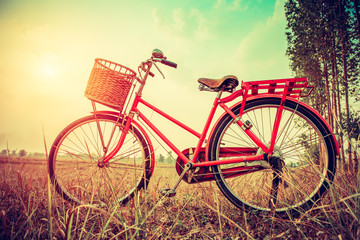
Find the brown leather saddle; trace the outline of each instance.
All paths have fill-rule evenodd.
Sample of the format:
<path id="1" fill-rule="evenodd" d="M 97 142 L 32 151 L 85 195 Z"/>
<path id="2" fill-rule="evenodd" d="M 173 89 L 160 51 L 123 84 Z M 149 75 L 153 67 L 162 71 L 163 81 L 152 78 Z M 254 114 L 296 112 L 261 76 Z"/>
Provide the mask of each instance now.
<path id="1" fill-rule="evenodd" d="M 228 75 L 218 79 L 201 78 L 197 80 L 200 84 L 199 88 L 200 90 L 201 91 L 205 91 L 218 92 L 222 90 L 224 91 L 231 92 L 238 86 L 239 82 L 236 76 L 232 75 Z"/>

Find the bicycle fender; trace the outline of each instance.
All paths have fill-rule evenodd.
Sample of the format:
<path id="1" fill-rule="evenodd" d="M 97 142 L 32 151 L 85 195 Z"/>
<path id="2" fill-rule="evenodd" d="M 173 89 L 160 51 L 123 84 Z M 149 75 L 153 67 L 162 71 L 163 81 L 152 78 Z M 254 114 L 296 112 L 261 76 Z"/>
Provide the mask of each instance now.
<path id="1" fill-rule="evenodd" d="M 286 101 L 290 101 L 298 104 L 308 109 L 318 117 L 326 126 L 330 131 L 332 137 L 335 144 L 336 154 L 339 157 L 340 153 L 338 142 L 333 131 L 333 130 L 325 119 L 314 109 L 310 106 L 305 103 L 298 100 L 294 98 L 288 97 L 286 97 Z M 262 95 L 248 97 L 246 101 L 248 102 L 249 101 L 257 99 L 266 98 L 277 98 L 282 99 L 282 95 L 266 94 L 260 94 Z M 217 120 L 213 126 L 213 127 L 209 135 L 209 140 L 212 138 L 217 125 L 222 118 L 222 117 L 228 113 L 224 112 Z M 211 141 L 207 141 L 205 152 L 206 152 L 205 157 L 206 161 L 209 161 L 208 157 L 209 155 L 209 142 Z M 241 100 L 230 107 L 231 110 L 238 106 L 242 104 L 243 101 Z"/>
<path id="2" fill-rule="evenodd" d="M 149 147 L 149 148 L 151 155 L 151 177 L 153 173 L 155 166 L 155 154 L 154 150 L 153 145 L 149 136 L 140 124 L 134 119 L 132 119 L 132 122 L 145 138 L 146 141 Z M 111 111 L 99 111 L 95 112 L 91 112 L 91 114 L 95 115 L 96 114 L 110 115 L 114 116 L 119 117 L 119 112 Z"/>

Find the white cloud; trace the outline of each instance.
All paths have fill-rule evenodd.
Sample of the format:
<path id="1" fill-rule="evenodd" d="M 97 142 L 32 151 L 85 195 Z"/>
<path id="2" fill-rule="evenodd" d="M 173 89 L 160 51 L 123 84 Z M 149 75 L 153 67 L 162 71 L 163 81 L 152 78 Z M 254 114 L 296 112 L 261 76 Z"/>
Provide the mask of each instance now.
<path id="1" fill-rule="evenodd" d="M 285 55 L 286 47 L 285 27 L 284 2 L 283 0 L 277 0 L 276 3 L 273 15 L 264 22 L 260 23 L 242 40 L 237 49 L 235 57 L 235 61 L 239 68 L 239 70 L 244 78 L 248 79 L 257 78 L 266 78 L 289 77 L 290 71 L 288 67 L 288 61 Z"/>
<path id="2" fill-rule="evenodd" d="M 177 8 L 179 9 L 174 9 L 173 11 L 174 29 L 175 31 L 182 32 L 184 29 L 186 23 L 185 22 L 185 17 L 184 10 L 181 8 Z"/>
<path id="3" fill-rule="evenodd" d="M 247 5 L 243 5 L 242 2 L 242 0 L 233 0 L 233 1 L 228 3 L 226 0 L 217 0 L 216 5 L 215 3 L 214 8 L 218 9 L 220 8 L 224 8 L 230 11 L 245 10 L 247 9 Z"/>
<path id="4" fill-rule="evenodd" d="M 196 8 L 186 9 L 182 8 L 172 9 L 171 14 L 168 14 L 164 11 L 158 8 L 154 8 L 153 13 L 153 18 L 156 30 L 170 38 L 179 38 L 198 41 L 198 42 L 202 42 L 213 38 L 214 34 L 214 28 L 216 25 L 216 20 L 211 18 L 209 15 L 207 16 Z"/>
<path id="5" fill-rule="evenodd" d="M 189 19 L 193 20 L 188 24 L 196 24 L 193 30 L 193 33 L 196 40 L 200 42 L 207 40 L 209 40 L 213 38 L 213 33 L 212 33 L 210 28 L 215 25 L 216 21 L 213 19 L 208 19 L 197 9 L 191 9 L 190 16 L 192 17 Z"/>

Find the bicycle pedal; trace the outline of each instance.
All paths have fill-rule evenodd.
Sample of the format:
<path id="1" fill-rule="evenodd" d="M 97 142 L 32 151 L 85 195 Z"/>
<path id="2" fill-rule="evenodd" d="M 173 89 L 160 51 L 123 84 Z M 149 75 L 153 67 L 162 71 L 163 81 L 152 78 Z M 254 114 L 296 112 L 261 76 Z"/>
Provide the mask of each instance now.
<path id="1" fill-rule="evenodd" d="M 164 188 L 160 190 L 160 194 L 163 196 L 168 197 L 174 197 L 176 194 L 177 193 L 173 190 L 169 188 Z"/>

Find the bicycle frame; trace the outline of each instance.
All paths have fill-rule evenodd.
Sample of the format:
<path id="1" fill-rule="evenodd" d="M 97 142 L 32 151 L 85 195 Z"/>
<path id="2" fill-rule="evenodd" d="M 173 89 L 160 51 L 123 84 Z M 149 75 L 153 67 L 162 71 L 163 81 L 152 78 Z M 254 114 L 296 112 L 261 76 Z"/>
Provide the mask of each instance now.
<path id="1" fill-rule="evenodd" d="M 185 164 L 192 163 L 192 167 L 207 167 L 217 165 L 266 160 L 273 152 L 281 118 L 282 113 L 284 108 L 285 100 L 290 98 L 294 101 L 301 102 L 298 100 L 305 88 L 311 88 L 306 96 L 309 95 L 313 87 L 308 87 L 306 78 L 294 78 L 290 79 L 286 79 L 259 81 L 242 83 L 241 89 L 236 91 L 227 97 L 221 98 L 222 92 L 221 90 L 215 98 L 205 125 L 201 133 L 196 131 L 184 124 L 142 99 L 141 93 L 145 80 L 136 95 L 128 117 L 121 137 L 114 151 L 104 159 L 104 163 L 110 160 L 120 149 L 129 128 L 134 120 L 135 114 L 151 129 L 183 160 Z M 202 162 L 196 162 L 200 152 L 203 147 L 208 132 L 216 111 L 219 106 L 224 110 L 224 114 L 229 114 L 250 139 L 263 151 L 263 154 L 241 156 L 228 159 L 209 161 L 206 153 L 206 160 Z M 278 108 L 274 124 L 270 145 L 266 146 L 250 129 L 247 123 L 242 121 L 242 116 L 247 99 L 251 97 L 264 97 L 264 93 L 259 93 L 260 89 L 265 89 L 267 95 L 281 97 L 281 103 Z M 140 111 L 138 107 L 140 104 L 152 110 L 180 127 L 195 136 L 198 140 L 192 159 L 188 158 Z M 237 117 L 226 104 L 242 96 L 241 109 Z M 282 90 L 276 92 L 279 88 Z M 243 151 L 249 151 L 244 148 Z"/>
<path id="2" fill-rule="evenodd" d="M 314 88 L 308 85 L 307 78 L 297 78 L 244 82 L 240 86 L 236 76 L 228 75 L 218 79 L 201 78 L 199 89 L 217 93 L 201 132 L 197 131 L 161 110 L 142 98 L 142 92 L 149 75 L 154 76 L 150 70 L 153 65 L 161 72 L 156 64 L 160 63 L 176 69 L 177 64 L 168 60 L 159 49 L 154 49 L 151 58 L 141 63 L 138 68 L 139 75 L 131 69 L 107 60 L 96 59 L 85 93 L 92 103 L 94 112 L 71 123 L 60 132 L 53 143 L 47 160 L 49 176 L 57 191 L 64 199 L 77 204 L 89 204 L 97 207 L 110 206 L 115 202 L 122 204 L 129 202 L 142 189 L 146 189 L 152 176 L 155 172 L 155 153 L 150 135 L 154 135 L 156 140 L 161 139 L 177 156 L 175 170 L 179 176 L 171 188 L 160 189 L 160 194 L 165 197 L 172 197 L 176 195 L 176 189 L 182 181 L 192 184 L 210 181 L 215 181 L 223 195 L 235 206 L 241 209 L 288 217 L 309 209 L 326 193 L 334 179 L 339 148 L 335 136 L 327 122 L 311 107 L 300 101 L 300 97 L 308 96 Z M 176 125 L 197 139 L 195 144 L 181 151 L 148 117 L 154 113 Z M 96 110 L 96 103 L 104 105 L 116 110 Z M 213 120 L 219 107 L 222 114 L 218 119 Z M 222 96 L 224 92 L 230 92 L 226 96 Z"/>

